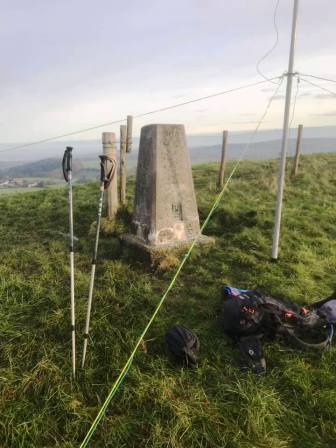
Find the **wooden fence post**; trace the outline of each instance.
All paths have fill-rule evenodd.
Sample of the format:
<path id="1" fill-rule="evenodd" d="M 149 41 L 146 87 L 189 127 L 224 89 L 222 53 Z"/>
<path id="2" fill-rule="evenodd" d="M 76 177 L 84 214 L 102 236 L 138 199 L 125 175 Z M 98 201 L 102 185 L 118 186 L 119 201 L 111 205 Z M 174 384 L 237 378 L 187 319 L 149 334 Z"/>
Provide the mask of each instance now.
<path id="1" fill-rule="evenodd" d="M 120 128 L 120 202 L 122 205 L 126 205 L 126 166 L 125 162 L 126 154 L 126 140 L 127 126 L 125 125 L 121 125 Z"/>
<path id="2" fill-rule="evenodd" d="M 116 168 L 114 176 L 110 185 L 107 189 L 106 192 L 107 214 L 108 218 L 114 218 L 118 209 L 119 204 L 118 203 L 118 189 L 117 172 Z M 103 132 L 102 135 L 103 153 L 110 158 L 116 162 L 115 136 L 115 133 L 111 132 Z"/>
<path id="3" fill-rule="evenodd" d="M 226 163 L 227 147 L 228 136 L 228 132 L 229 131 L 225 130 L 223 131 L 222 148 L 221 162 L 220 169 L 218 183 L 219 188 L 223 188 L 224 184 L 225 167 Z"/>
<path id="4" fill-rule="evenodd" d="M 127 153 L 131 153 L 132 149 L 132 136 L 133 120 L 133 116 L 129 115 L 127 117 L 127 130 L 126 147 L 126 151 Z"/>
<path id="5" fill-rule="evenodd" d="M 295 176 L 298 174 L 299 161 L 300 157 L 301 145 L 302 134 L 303 126 L 301 123 L 298 127 L 297 139 L 296 144 L 296 150 L 295 157 L 292 170 L 292 175 Z"/>

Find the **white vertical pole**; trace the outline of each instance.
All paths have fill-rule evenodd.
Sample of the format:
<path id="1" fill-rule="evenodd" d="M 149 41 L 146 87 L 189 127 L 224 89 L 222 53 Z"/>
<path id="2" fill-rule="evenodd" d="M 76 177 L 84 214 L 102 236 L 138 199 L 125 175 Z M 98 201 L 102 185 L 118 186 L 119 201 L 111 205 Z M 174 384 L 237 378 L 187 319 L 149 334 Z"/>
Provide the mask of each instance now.
<path id="1" fill-rule="evenodd" d="M 76 347 L 75 324 L 75 290 L 74 286 L 75 282 L 74 277 L 74 243 L 73 220 L 73 206 L 72 183 L 72 171 L 69 171 L 68 175 L 69 193 L 69 217 L 70 239 L 70 270 L 71 288 L 70 286 L 71 294 L 71 320 L 72 342 L 72 366 L 73 376 L 75 379 L 76 373 Z"/>
<path id="2" fill-rule="evenodd" d="M 292 27 L 290 50 L 287 78 L 286 97 L 283 128 L 281 153 L 281 157 L 279 169 L 278 182 L 277 199 L 276 204 L 275 221 L 273 234 L 272 255 L 272 259 L 276 260 L 278 257 L 278 250 L 280 235 L 281 215 L 285 178 L 286 156 L 288 144 L 289 122 L 292 87 L 292 83 L 294 75 L 293 71 L 294 63 L 294 55 L 298 9 L 299 0 L 294 0 Z"/>

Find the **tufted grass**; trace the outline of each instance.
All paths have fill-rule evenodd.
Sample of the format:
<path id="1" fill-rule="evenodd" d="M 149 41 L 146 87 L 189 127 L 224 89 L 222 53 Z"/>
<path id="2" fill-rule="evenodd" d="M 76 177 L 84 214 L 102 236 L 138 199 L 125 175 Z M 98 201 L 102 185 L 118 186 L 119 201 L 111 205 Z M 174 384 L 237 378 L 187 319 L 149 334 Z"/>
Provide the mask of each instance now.
<path id="1" fill-rule="evenodd" d="M 223 333 L 218 322 L 221 284 L 229 284 L 244 288 L 258 288 L 274 295 L 305 303 L 327 295 L 335 289 L 336 255 L 335 201 L 336 195 L 336 156 L 330 154 L 302 157 L 299 177 L 288 179 L 285 194 L 280 259 L 278 263 L 271 263 L 270 255 L 276 176 L 276 162 L 243 162 L 233 179 L 220 207 L 205 232 L 216 237 L 216 246 L 210 250 L 195 251 L 150 330 L 121 389 L 115 397 L 91 441 L 91 447 L 181 448 L 200 447 L 255 448 L 336 447 L 336 422 L 335 349 L 323 354 L 298 352 L 277 342 L 265 344 L 268 372 L 264 379 L 241 373 L 237 367 L 237 352 Z M 175 263 L 165 263 L 165 269 L 154 270 L 121 249 L 118 239 L 103 232 L 101 240 L 86 371 L 79 370 L 76 382 L 71 379 L 69 296 L 69 273 L 67 249 L 67 197 L 65 188 L 0 197 L 0 236 L 1 254 L 0 279 L 0 447 L 75 447 L 79 445 L 173 273 Z M 92 244 L 92 223 L 95 218 L 98 189 L 96 183 L 74 188 L 75 235 L 80 239 L 76 246 L 76 282 L 77 348 L 80 356 L 85 317 Z M 182 323 L 195 331 L 201 339 L 200 363 L 196 371 L 178 368 L 167 355 L 163 340 L 165 330 L 174 323 Z M 218 165 L 195 166 L 194 177 L 201 219 L 205 217 L 215 197 Z M 134 179 L 129 179 L 129 198 L 131 202 Z"/>

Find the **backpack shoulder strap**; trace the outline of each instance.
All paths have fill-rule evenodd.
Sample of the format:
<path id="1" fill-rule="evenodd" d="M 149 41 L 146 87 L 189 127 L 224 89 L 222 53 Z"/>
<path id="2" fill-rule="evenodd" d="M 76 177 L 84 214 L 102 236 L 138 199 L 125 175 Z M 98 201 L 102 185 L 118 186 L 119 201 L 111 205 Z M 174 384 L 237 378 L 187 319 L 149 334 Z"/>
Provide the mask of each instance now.
<path id="1" fill-rule="evenodd" d="M 241 357 L 241 368 L 245 371 L 250 370 L 254 373 L 260 375 L 264 375 L 266 372 L 266 364 L 261 343 L 262 335 L 260 334 L 258 335 L 248 336 L 239 338 L 238 342 L 238 346 L 240 351 Z"/>
<path id="2" fill-rule="evenodd" d="M 312 350 L 315 351 L 322 351 L 327 349 L 330 347 L 332 340 L 334 331 L 333 324 L 327 324 L 327 337 L 322 341 L 318 343 L 308 343 L 304 341 L 295 335 L 295 330 L 286 326 L 282 326 L 279 332 L 288 338 L 294 345 L 303 350 L 308 351 Z"/>

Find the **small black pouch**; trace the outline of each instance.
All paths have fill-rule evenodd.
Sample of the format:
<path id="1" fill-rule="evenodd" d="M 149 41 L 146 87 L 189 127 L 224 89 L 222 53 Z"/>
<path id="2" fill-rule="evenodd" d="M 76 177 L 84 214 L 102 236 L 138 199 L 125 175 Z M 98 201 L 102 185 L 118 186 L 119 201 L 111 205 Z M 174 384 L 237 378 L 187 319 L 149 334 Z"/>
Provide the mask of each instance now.
<path id="1" fill-rule="evenodd" d="M 250 370 L 254 373 L 260 375 L 266 374 L 266 364 L 265 360 L 263 356 L 263 352 L 260 335 L 253 336 L 241 337 L 238 342 L 239 349 L 241 354 L 242 368 L 244 370 Z"/>
<path id="2" fill-rule="evenodd" d="M 197 364 L 197 358 L 200 346 L 199 339 L 193 332 L 186 328 L 180 325 L 176 325 L 167 331 L 165 337 L 166 343 L 169 350 L 173 355 L 175 359 L 187 367 L 194 366 Z"/>

